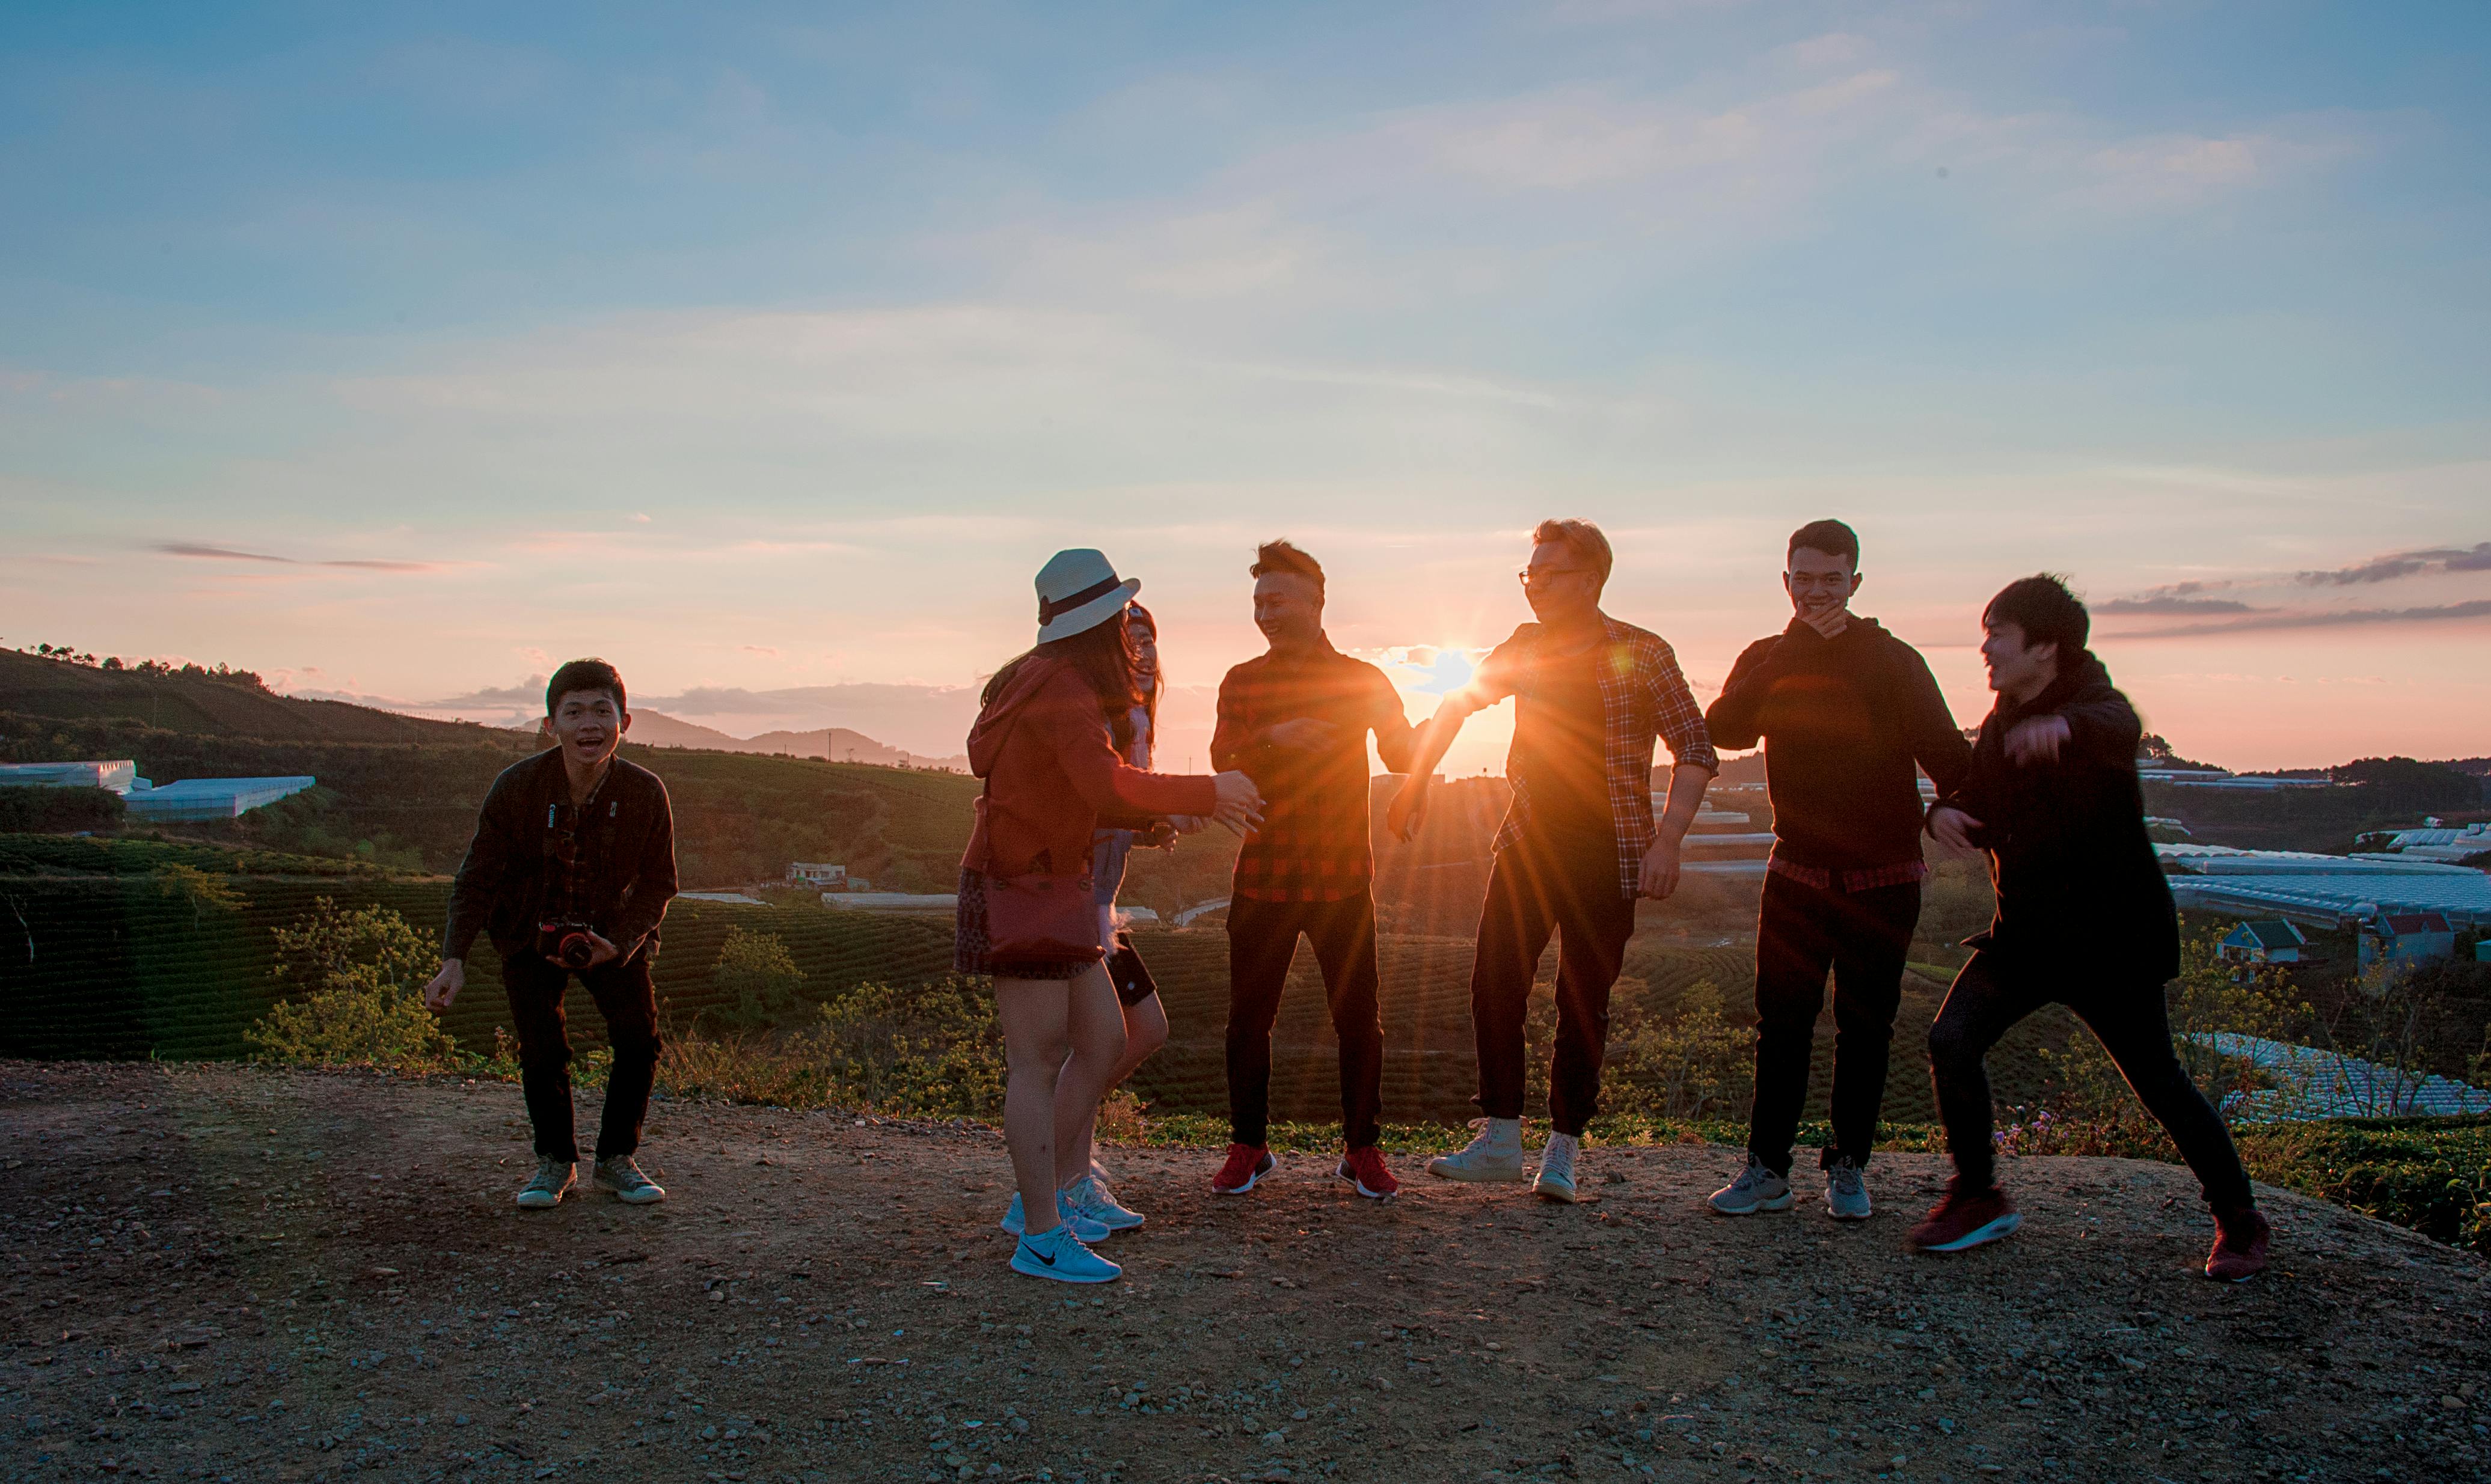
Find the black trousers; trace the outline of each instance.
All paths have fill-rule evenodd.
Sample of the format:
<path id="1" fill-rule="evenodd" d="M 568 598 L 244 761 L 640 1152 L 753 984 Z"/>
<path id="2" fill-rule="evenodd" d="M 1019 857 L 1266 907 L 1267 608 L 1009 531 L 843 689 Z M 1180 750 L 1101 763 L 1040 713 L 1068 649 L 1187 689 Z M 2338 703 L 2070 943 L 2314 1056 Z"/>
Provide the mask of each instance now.
<path id="1" fill-rule="evenodd" d="M 1558 1024 L 1550 1076 L 1550 1120 L 1556 1132 L 1579 1136 L 1597 1111 L 1599 1077 L 1607 1032 L 1609 1000 L 1634 922 L 1636 900 L 1621 895 L 1616 845 L 1608 833 L 1548 839 L 1526 835 L 1496 857 L 1483 904 L 1474 962 L 1472 1000 L 1482 1112 L 1492 1118 L 1521 1118 L 1524 1109 L 1527 1004 L 1538 964 L 1553 935 L 1562 935 L 1556 994 Z"/>
<path id="2" fill-rule="evenodd" d="M 563 998 L 571 971 L 531 952 L 505 957 L 503 976 L 518 1045 L 523 1094 L 534 1132 L 535 1151 L 542 1157 L 577 1161 L 570 1066 L 571 1052 L 567 1033 Z M 614 1055 L 596 1150 L 599 1159 L 636 1153 L 660 1047 L 655 994 L 646 953 L 626 962 L 610 963 L 579 974 L 582 982 L 604 1019 Z"/>
<path id="3" fill-rule="evenodd" d="M 1978 951 L 1958 975 L 1928 1034 L 1936 1095 L 1960 1181 L 1978 1190 L 1995 1183 L 1991 1093 L 1983 1058 L 2010 1027 L 2047 1003 L 2066 1004 L 2097 1036 L 2134 1092 L 2169 1134 L 2216 1212 L 2230 1213 L 2254 1204 L 2249 1179 L 2222 1120 L 2185 1073 L 2173 1049 L 2162 984 L 2139 975 L 2089 976 L 2079 968 L 2062 975 L 2041 966 L 2007 963 Z"/>
<path id="4" fill-rule="evenodd" d="M 1890 1044 L 1910 943 L 1920 909 L 1920 886 L 1916 882 L 1847 893 L 1814 887 L 1771 873 L 1764 884 L 1758 929 L 1755 999 L 1759 1018 L 1749 1151 L 1778 1175 L 1789 1175 L 1796 1132 L 1806 1100 L 1816 1022 L 1824 1005 L 1829 969 L 1832 974 L 1836 1036 L 1831 1103 L 1833 1138 L 1819 1157 L 1824 1168 L 1844 1157 L 1864 1168 L 1873 1143 L 1888 1072 Z"/>
<path id="5" fill-rule="evenodd" d="M 1267 1143 L 1272 1062 L 1271 1034 L 1301 934 L 1312 944 L 1325 983 L 1331 1017 L 1339 1044 L 1339 1077 L 1345 1143 L 1352 1149 L 1378 1144 L 1382 1053 L 1374 905 L 1370 892 L 1332 902 L 1269 902 L 1238 897 L 1228 909 L 1231 1004 L 1224 1050 L 1234 1141 L 1258 1148 Z"/>

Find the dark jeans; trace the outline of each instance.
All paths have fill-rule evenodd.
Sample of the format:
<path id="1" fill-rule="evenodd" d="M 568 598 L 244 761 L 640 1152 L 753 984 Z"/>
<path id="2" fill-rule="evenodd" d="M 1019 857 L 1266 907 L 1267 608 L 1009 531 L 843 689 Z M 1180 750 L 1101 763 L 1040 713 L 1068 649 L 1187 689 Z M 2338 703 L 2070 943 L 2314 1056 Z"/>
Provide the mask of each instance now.
<path id="1" fill-rule="evenodd" d="M 2081 964 L 2057 973 L 2043 966 L 2003 963 L 1991 952 L 1977 952 L 1956 977 L 1928 1035 L 1936 1094 L 1959 1178 L 1968 1188 L 1984 1189 L 1995 1183 L 1991 1094 L 1983 1059 L 2007 1029 L 2047 1003 L 2063 1003 L 2092 1029 L 2139 1098 L 2171 1137 L 2215 1211 L 2229 1213 L 2254 1204 L 2249 1180 L 2221 1118 L 2186 1075 L 2172 1046 L 2162 985 L 2133 973 L 2089 975 Z"/>
<path id="2" fill-rule="evenodd" d="M 1873 1143 L 1888 1072 L 1890 1043 L 1908 949 L 1920 909 L 1920 884 L 1911 883 L 1849 892 L 1821 888 L 1771 873 L 1764 884 L 1758 929 L 1755 997 L 1759 1019 L 1749 1151 L 1776 1173 L 1787 1177 L 1809 1083 L 1816 1022 L 1824 1004 L 1829 968 L 1833 977 L 1836 1034 L 1831 1104 L 1833 1137 L 1819 1157 L 1824 1168 L 1844 1157 L 1864 1168 Z"/>
<path id="3" fill-rule="evenodd" d="M 1621 895 L 1615 841 L 1606 831 L 1552 840 L 1526 834 L 1495 858 L 1480 917 L 1471 985 L 1482 1111 L 1491 1118 L 1519 1118 L 1524 1110 L 1527 1006 L 1537 966 L 1553 934 L 1562 934 L 1556 994 L 1558 1024 L 1550 1078 L 1550 1120 L 1556 1132 L 1579 1136 L 1596 1112 L 1608 1022 L 1608 1003 L 1634 922 L 1636 900 Z"/>
<path id="4" fill-rule="evenodd" d="M 1370 892 L 1333 902 L 1271 902 L 1236 897 L 1228 910 L 1231 1002 L 1225 1054 L 1233 1134 L 1236 1142 L 1259 1148 L 1267 1142 L 1272 1058 L 1271 1034 L 1301 934 L 1312 944 L 1324 980 L 1333 1023 L 1339 1044 L 1339 1076 L 1345 1142 L 1351 1149 L 1378 1144 L 1382 1056 L 1374 907 Z"/>
<path id="5" fill-rule="evenodd" d="M 539 1156 L 577 1161 L 570 1066 L 571 1057 L 562 1001 L 571 972 L 531 952 L 505 957 L 503 975 L 518 1046 L 522 1088 Z M 636 1153 L 660 1045 L 648 956 L 643 953 L 625 963 L 610 963 L 581 974 L 580 978 L 605 1021 L 613 1057 L 597 1148 L 598 1159 Z"/>

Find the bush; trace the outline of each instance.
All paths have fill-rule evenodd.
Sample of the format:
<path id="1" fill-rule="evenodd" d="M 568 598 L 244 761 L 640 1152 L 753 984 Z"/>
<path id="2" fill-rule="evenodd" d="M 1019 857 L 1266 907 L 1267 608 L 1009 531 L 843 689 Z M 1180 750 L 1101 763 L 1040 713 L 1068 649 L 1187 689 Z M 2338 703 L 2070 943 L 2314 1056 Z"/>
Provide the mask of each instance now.
<path id="1" fill-rule="evenodd" d="M 1712 979 L 1703 977 L 1681 994 L 1672 1016 L 1646 1009 L 1640 996 L 1616 1001 L 1604 1072 L 1603 1109 L 1610 1112 L 1680 1120 L 1733 1114 L 1746 1105 L 1752 1085 L 1752 1033 L 1725 1020 L 1721 994 Z"/>
<path id="2" fill-rule="evenodd" d="M 888 1113 L 938 1116 L 994 1117 L 1001 1109 L 1005 1077 L 1003 1042 L 987 981 L 952 975 L 913 989 L 869 982 L 822 1008 L 818 1021 L 790 1040 L 789 1050 L 822 1067 L 833 1102 Z"/>
<path id="3" fill-rule="evenodd" d="M 713 974 L 713 985 L 722 1004 L 718 1017 L 730 1024 L 753 1030 L 774 1025 L 799 1004 L 799 992 L 806 979 L 784 941 L 776 934 L 751 932 L 740 926 L 727 928 Z"/>
<path id="4" fill-rule="evenodd" d="M 126 806 L 120 796 L 103 788 L 0 785 L 0 833 L 56 833 L 115 829 L 122 823 Z"/>
<path id="5" fill-rule="evenodd" d="M 2281 1086 L 2244 1058 L 2220 1053 L 2215 1038 L 2224 1033 L 2283 1041 L 2309 1015 L 2282 972 L 2274 967 L 2230 963 L 2221 958 L 2219 931 L 2194 932 L 2183 946 L 2182 974 L 2165 988 L 2165 1003 L 2176 1053 L 2194 1083 L 2216 1109 L 2235 1116 L 2255 1107 L 2263 1117 L 2290 1116 L 2299 1090 Z M 2044 1108 L 2052 1120 L 2090 1123 L 2131 1121 L 2149 1129 L 2154 1126 L 2098 1039 L 2071 1016 L 2064 1049 L 2040 1051 L 2045 1073 L 2056 1086 Z M 2041 1137 L 2036 1130 L 2020 1137 Z"/>
<path id="6" fill-rule="evenodd" d="M 203 925 L 205 913 L 211 909 L 223 913 L 240 913 L 246 905 L 245 899 L 229 881 L 190 865 L 176 862 L 161 865 L 153 873 L 160 894 L 190 908 L 194 931 Z"/>
<path id="7" fill-rule="evenodd" d="M 324 896 L 291 927 L 273 930 L 278 947 L 272 976 L 300 998 L 280 1002 L 244 1034 L 255 1061 L 300 1064 L 376 1066 L 404 1074 L 448 1070 L 458 1062 L 457 1047 L 418 997 L 438 951 L 393 910 L 376 906 L 346 912 Z"/>

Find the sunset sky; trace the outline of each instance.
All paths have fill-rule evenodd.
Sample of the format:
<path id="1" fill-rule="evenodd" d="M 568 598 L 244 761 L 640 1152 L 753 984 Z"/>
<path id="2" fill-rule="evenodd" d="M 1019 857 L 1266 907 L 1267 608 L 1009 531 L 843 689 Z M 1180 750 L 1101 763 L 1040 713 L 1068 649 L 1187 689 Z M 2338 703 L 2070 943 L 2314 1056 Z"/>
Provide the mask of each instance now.
<path id="1" fill-rule="evenodd" d="M 1730 0 L 1560 0 L 1542 5 L 10 7 L 0 33 L 0 642 L 231 662 L 295 691 L 510 720 L 553 660 L 595 652 L 621 665 L 640 705 L 738 733 L 836 723 L 923 753 L 957 752 L 975 682 L 1032 637 L 1031 574 L 1060 545 L 1098 545 L 1144 585 L 1180 694 L 1164 767 L 1198 758 L 1209 685 L 1255 651 L 1245 570 L 1256 539 L 1290 535 L 1331 568 L 1335 643 L 1395 660 L 1416 717 L 1436 653 L 1491 645 L 1527 615 L 1513 575 L 1539 516 L 1591 516 L 1619 547 L 1608 609 L 1670 638 L 1701 694 L 1787 612 L 1774 578 L 1789 530 L 1828 513 L 1861 528 L 1869 581 L 1857 606 L 1923 647 L 1966 723 L 1987 707 L 1974 650 L 1979 602 L 2012 575 L 2062 569 L 2095 601 L 2104 660 L 2183 753 L 2244 769 L 2491 751 L 2491 9 L 2478 4 L 1743 4 Z M 1489 725 L 1451 766 L 1494 766 L 1503 731 Z"/>

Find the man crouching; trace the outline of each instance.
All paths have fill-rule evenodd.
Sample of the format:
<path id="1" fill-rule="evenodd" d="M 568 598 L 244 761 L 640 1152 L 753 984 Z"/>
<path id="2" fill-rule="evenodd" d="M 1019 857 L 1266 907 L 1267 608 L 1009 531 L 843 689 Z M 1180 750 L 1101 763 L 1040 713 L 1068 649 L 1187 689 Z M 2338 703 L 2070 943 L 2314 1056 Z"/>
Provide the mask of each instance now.
<path id="1" fill-rule="evenodd" d="M 660 1045 L 650 963 L 658 949 L 659 925 L 677 887 L 669 799 L 658 776 L 614 755 L 630 724 L 624 684 L 612 666 L 594 658 L 566 662 L 550 678 L 544 729 L 556 745 L 502 771 L 486 794 L 474 838 L 454 883 L 441 969 L 424 991 L 426 1004 L 446 1011 L 464 985 L 466 957 L 481 931 L 503 956 L 503 977 L 519 1050 L 522 1088 L 539 1158 L 537 1172 L 515 1198 L 523 1208 L 554 1208 L 574 1182 L 576 1148 L 563 1001 L 569 978 L 576 974 L 605 1020 L 613 1054 L 594 1169 L 595 1183 L 632 1205 L 661 1201 L 665 1193 L 633 1163 Z"/>

